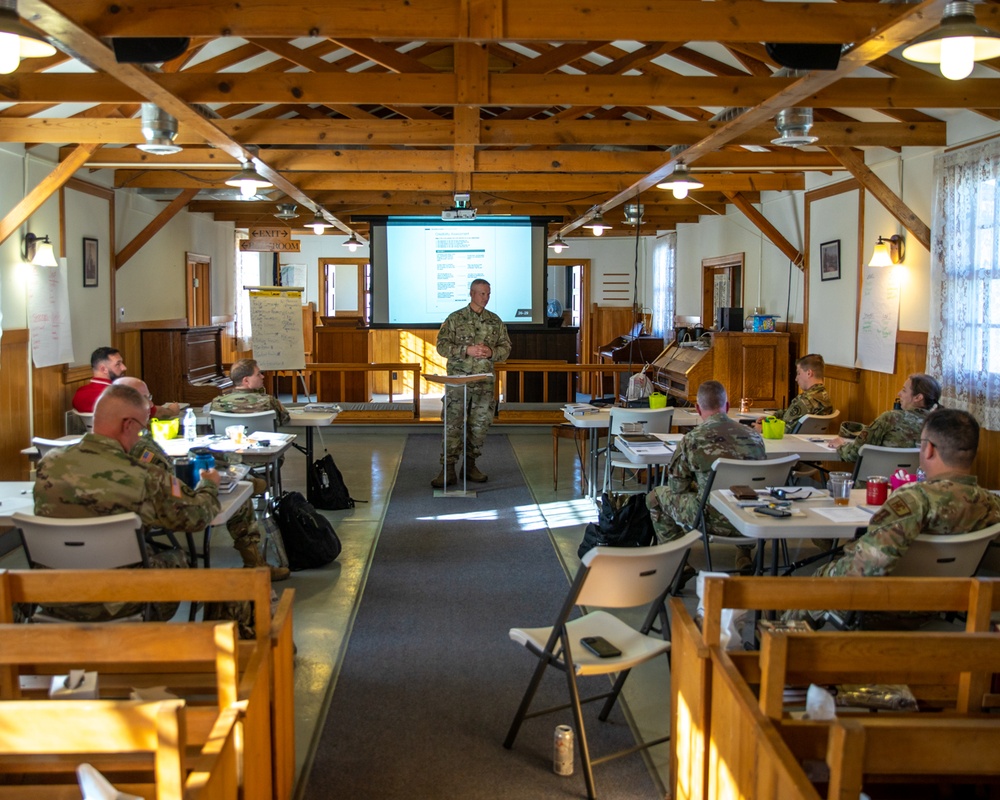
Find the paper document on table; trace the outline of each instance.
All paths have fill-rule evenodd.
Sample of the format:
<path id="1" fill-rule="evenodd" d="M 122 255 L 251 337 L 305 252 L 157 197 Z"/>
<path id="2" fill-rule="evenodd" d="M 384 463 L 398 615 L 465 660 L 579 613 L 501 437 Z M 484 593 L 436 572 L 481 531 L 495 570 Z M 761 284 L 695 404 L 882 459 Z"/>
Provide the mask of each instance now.
<path id="1" fill-rule="evenodd" d="M 290 440 L 294 438 L 294 434 L 288 434 L 276 432 L 264 432 L 259 431 L 248 434 L 250 438 L 262 443 L 279 444 Z"/>
<path id="2" fill-rule="evenodd" d="M 855 523 L 867 525 L 871 518 L 870 514 L 857 507 L 844 506 L 842 507 L 829 507 L 812 509 L 818 514 L 834 522 L 841 523 Z"/>

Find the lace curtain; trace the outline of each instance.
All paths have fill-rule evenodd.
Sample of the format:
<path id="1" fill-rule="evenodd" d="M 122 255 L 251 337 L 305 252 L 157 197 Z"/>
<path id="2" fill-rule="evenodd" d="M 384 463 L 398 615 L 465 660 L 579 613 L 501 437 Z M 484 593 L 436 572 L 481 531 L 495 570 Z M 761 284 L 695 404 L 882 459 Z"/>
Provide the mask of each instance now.
<path id="1" fill-rule="evenodd" d="M 988 430 L 1000 430 L 1000 194 L 996 191 L 1000 174 L 1000 139 L 938 156 L 934 164 L 935 191 L 932 222 L 931 277 L 931 308 L 928 344 L 928 372 L 940 378 L 943 389 L 942 405 L 970 411 Z"/>
<path id="2" fill-rule="evenodd" d="M 252 348 L 252 341 L 249 304 L 249 292 L 244 291 L 243 287 L 249 285 L 253 286 L 260 285 L 260 258 L 257 252 L 240 252 L 239 247 L 239 240 L 249 238 L 244 234 L 236 234 L 236 249 L 234 285 L 234 291 L 236 299 L 234 325 L 237 351 L 241 353 L 248 353 Z"/>
<path id="3" fill-rule="evenodd" d="M 657 238 L 653 251 L 653 280 L 652 325 L 653 336 L 667 339 L 674 326 L 676 251 L 676 232 L 671 232 Z"/>

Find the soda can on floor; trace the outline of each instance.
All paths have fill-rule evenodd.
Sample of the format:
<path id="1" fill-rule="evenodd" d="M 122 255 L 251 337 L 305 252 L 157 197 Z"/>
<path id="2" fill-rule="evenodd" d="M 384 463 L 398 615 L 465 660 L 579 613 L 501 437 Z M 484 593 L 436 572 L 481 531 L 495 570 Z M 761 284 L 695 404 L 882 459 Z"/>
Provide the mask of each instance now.
<path id="1" fill-rule="evenodd" d="M 555 728 L 553 759 L 553 770 L 557 775 L 564 776 L 572 775 L 574 770 L 574 732 L 571 726 L 565 725 L 560 725 Z"/>

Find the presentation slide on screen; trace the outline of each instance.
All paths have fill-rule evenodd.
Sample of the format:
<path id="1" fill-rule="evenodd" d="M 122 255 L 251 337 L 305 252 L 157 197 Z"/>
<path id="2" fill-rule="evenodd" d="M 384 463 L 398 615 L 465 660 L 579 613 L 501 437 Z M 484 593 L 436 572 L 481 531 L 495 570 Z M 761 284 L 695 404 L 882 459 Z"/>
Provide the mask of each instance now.
<path id="1" fill-rule="evenodd" d="M 386 229 L 388 320 L 390 324 L 440 323 L 446 316 L 469 302 L 469 286 L 474 279 L 484 279 L 491 284 L 491 297 L 487 307 L 507 322 L 530 322 L 532 318 L 532 232 L 530 224 L 514 225 L 469 224 L 460 222 L 432 222 L 417 224 L 388 225 Z"/>

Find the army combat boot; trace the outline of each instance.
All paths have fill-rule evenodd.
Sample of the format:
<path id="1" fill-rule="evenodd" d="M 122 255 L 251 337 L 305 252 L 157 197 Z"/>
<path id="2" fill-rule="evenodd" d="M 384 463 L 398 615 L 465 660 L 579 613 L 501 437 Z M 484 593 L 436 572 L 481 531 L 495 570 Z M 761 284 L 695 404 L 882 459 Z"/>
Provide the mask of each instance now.
<path id="1" fill-rule="evenodd" d="M 483 483 L 488 480 L 488 476 L 477 468 L 474 460 L 470 459 L 466 459 L 465 466 L 465 476 L 467 480 L 476 483 Z"/>
<path id="2" fill-rule="evenodd" d="M 443 464 L 439 473 L 431 482 L 432 487 L 438 489 L 445 488 L 445 483 L 447 478 L 447 484 L 453 486 L 457 484 L 457 480 L 453 463 Z"/>
<path id="3" fill-rule="evenodd" d="M 290 572 L 289 568 L 268 565 L 258 547 L 256 542 L 244 539 L 234 543 L 234 546 L 243 558 L 243 566 L 248 568 L 265 567 L 269 569 L 272 582 L 279 582 L 290 578 Z"/>

